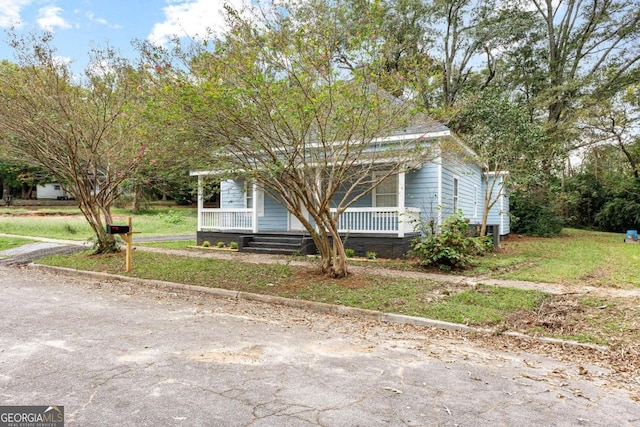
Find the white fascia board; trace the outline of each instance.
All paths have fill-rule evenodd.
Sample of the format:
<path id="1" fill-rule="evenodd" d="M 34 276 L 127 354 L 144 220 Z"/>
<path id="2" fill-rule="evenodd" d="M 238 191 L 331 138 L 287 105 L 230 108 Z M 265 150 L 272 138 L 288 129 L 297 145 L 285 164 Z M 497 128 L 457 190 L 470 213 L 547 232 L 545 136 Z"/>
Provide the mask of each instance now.
<path id="1" fill-rule="evenodd" d="M 214 176 L 224 174 L 229 172 L 230 171 L 218 170 L 202 170 L 198 171 L 190 171 L 190 176 Z M 239 170 L 236 172 L 243 172 L 245 171 Z"/>
<path id="2" fill-rule="evenodd" d="M 222 172 L 220 171 L 215 171 L 211 170 L 213 171 L 192 171 L 190 172 L 190 176 L 203 176 L 216 175 Z"/>
<path id="3" fill-rule="evenodd" d="M 361 144 L 366 144 L 387 143 L 408 141 L 425 139 L 424 140 L 436 139 L 436 138 L 452 136 L 451 132 L 447 130 L 448 131 L 430 132 L 401 135 L 394 135 L 383 137 L 374 138 L 366 142 L 353 140 L 350 143 L 354 145 Z M 311 143 L 306 146 L 310 149 L 322 147 L 322 144 L 315 143 Z M 338 146 L 343 145 L 346 141 L 336 141 L 327 145 L 331 146 L 333 145 Z"/>
<path id="4" fill-rule="evenodd" d="M 441 131 L 437 132 L 431 132 L 414 134 L 400 135 L 396 135 L 378 138 L 372 139 L 371 141 L 372 143 L 385 142 L 396 142 L 412 140 L 429 139 L 433 139 L 441 137 L 446 137 L 451 135 L 451 131 Z"/>

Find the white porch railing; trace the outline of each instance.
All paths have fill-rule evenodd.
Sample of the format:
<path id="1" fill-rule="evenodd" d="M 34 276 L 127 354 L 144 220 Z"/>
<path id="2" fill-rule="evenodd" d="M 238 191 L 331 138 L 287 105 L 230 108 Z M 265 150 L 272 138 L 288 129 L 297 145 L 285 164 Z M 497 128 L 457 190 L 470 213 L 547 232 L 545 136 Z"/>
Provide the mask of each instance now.
<path id="1" fill-rule="evenodd" d="M 200 218 L 199 227 L 200 231 L 213 230 L 253 230 L 253 209 L 215 209 L 205 208 L 200 211 Z"/>
<path id="2" fill-rule="evenodd" d="M 349 208 L 340 215 L 338 226 L 340 233 L 375 233 L 396 234 L 401 237 L 414 231 L 415 222 L 419 217 L 420 210 L 416 208 L 378 207 L 373 207 L 369 208 Z M 331 212 L 336 213 L 335 208 Z"/>
<path id="3" fill-rule="evenodd" d="M 349 208 L 340 215 L 338 227 L 340 233 L 368 233 L 375 234 L 379 233 L 392 234 L 402 237 L 406 234 L 414 231 L 415 221 L 419 218 L 420 210 L 416 208 L 378 207 L 369 208 Z M 199 231 L 216 230 L 254 230 L 254 214 L 253 209 L 201 209 L 199 221 Z M 330 211 L 335 214 L 336 209 Z"/>

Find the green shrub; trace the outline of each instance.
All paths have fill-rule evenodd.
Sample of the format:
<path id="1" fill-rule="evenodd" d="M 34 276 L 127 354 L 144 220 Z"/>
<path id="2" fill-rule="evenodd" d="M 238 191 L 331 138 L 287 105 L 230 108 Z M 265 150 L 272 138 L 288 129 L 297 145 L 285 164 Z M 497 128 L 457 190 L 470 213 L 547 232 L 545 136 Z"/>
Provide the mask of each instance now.
<path id="1" fill-rule="evenodd" d="M 347 258 L 353 258 L 355 254 L 355 250 L 351 248 L 345 248 L 345 254 Z"/>
<path id="2" fill-rule="evenodd" d="M 170 224 L 179 224 L 183 223 L 185 219 L 183 214 L 180 211 L 170 210 L 165 213 L 159 215 L 165 223 Z"/>
<path id="3" fill-rule="evenodd" d="M 472 237 L 469 226 L 461 211 L 445 219 L 439 234 L 427 235 L 413 240 L 412 253 L 420 259 L 420 264 L 424 266 L 436 265 L 445 271 L 454 268 L 464 268 L 470 265 L 475 257 L 493 249 L 493 243 L 491 237 Z"/>
<path id="4" fill-rule="evenodd" d="M 223 248 L 225 247 L 225 243 L 222 241 L 218 241 L 217 243 L 217 247 L 219 248 Z"/>
<path id="5" fill-rule="evenodd" d="M 74 235 L 78 233 L 78 229 L 72 225 L 65 223 L 64 225 L 64 229 L 67 233 L 72 234 Z"/>
<path id="6" fill-rule="evenodd" d="M 640 228 L 640 204 L 634 200 L 630 200 L 617 197 L 605 203 L 601 210 L 597 213 L 596 218 L 602 230 L 614 232 L 623 232 L 628 229 L 636 229 Z"/>
<path id="7" fill-rule="evenodd" d="M 230 249 L 236 250 L 240 247 L 239 246 L 238 242 L 232 241 L 231 241 L 229 245 Z"/>
<path id="8" fill-rule="evenodd" d="M 377 253 L 372 251 L 366 253 L 366 258 L 370 260 L 375 260 L 377 256 Z"/>
<path id="9" fill-rule="evenodd" d="M 205 247 L 210 247 L 210 242 L 208 241 L 203 241 L 202 246 Z"/>
<path id="10" fill-rule="evenodd" d="M 517 234 L 522 234 L 543 237 L 550 237 L 557 236 L 561 233 L 564 222 L 562 216 L 555 212 L 551 203 L 546 200 L 540 200 L 532 195 L 528 194 L 514 193 L 510 198 L 511 232 Z"/>

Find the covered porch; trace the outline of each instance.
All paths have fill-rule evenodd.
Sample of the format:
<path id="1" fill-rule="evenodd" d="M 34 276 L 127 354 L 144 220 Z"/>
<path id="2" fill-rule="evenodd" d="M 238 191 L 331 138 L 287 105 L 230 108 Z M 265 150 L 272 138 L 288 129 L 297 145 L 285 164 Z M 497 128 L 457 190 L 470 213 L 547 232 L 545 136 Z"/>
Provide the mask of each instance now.
<path id="1" fill-rule="evenodd" d="M 265 208 L 264 203 L 265 195 L 254 185 L 245 188 L 244 207 L 232 207 L 206 208 L 204 203 L 202 175 L 198 174 L 198 232 L 239 232 L 255 234 L 266 232 L 305 232 L 299 221 L 293 214 L 287 213 L 288 218 L 275 226 L 266 227 L 260 225 L 260 218 L 270 214 Z M 379 235 L 402 238 L 406 235 L 414 234 L 416 224 L 420 217 L 420 209 L 405 206 L 405 173 L 399 173 L 393 184 L 394 193 L 392 199 L 394 206 L 349 207 L 340 214 L 338 226 L 339 233 L 347 235 L 361 234 L 366 235 Z M 333 214 L 337 213 L 337 209 L 330 209 Z"/>
<path id="2" fill-rule="evenodd" d="M 338 228 L 340 233 L 349 234 L 353 233 L 364 234 L 387 234 L 391 236 L 401 237 L 414 232 L 415 221 L 419 218 L 420 209 L 412 208 L 391 208 L 349 208 L 340 215 Z M 239 209 L 223 208 L 203 208 L 198 210 L 198 231 L 241 231 L 255 234 L 265 231 L 273 232 L 277 230 L 260 230 L 258 226 L 257 210 L 252 208 Z M 294 230 L 281 230 L 285 232 Z M 333 208 L 332 213 L 337 212 Z"/>

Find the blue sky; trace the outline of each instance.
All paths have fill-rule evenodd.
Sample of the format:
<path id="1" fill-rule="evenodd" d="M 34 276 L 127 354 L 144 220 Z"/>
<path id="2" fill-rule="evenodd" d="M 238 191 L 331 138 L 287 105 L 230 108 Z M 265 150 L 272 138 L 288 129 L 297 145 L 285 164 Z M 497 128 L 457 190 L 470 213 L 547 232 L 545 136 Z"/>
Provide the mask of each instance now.
<path id="1" fill-rule="evenodd" d="M 76 66 L 85 67 L 92 44 L 103 45 L 107 43 L 121 50 L 124 55 L 133 58 L 136 54 L 131 45 L 132 39 L 149 39 L 158 44 L 163 44 L 174 35 L 196 37 L 205 33 L 208 27 L 216 29 L 222 28 L 221 10 L 224 2 L 220 0 L 0 0 L 0 59 L 13 60 L 13 54 L 7 43 L 6 31 L 13 27 L 19 32 L 27 32 L 47 30 L 54 33 L 54 44 L 58 49 L 59 56 L 73 61 Z M 228 3 L 238 5 L 240 0 L 227 0 Z"/>

